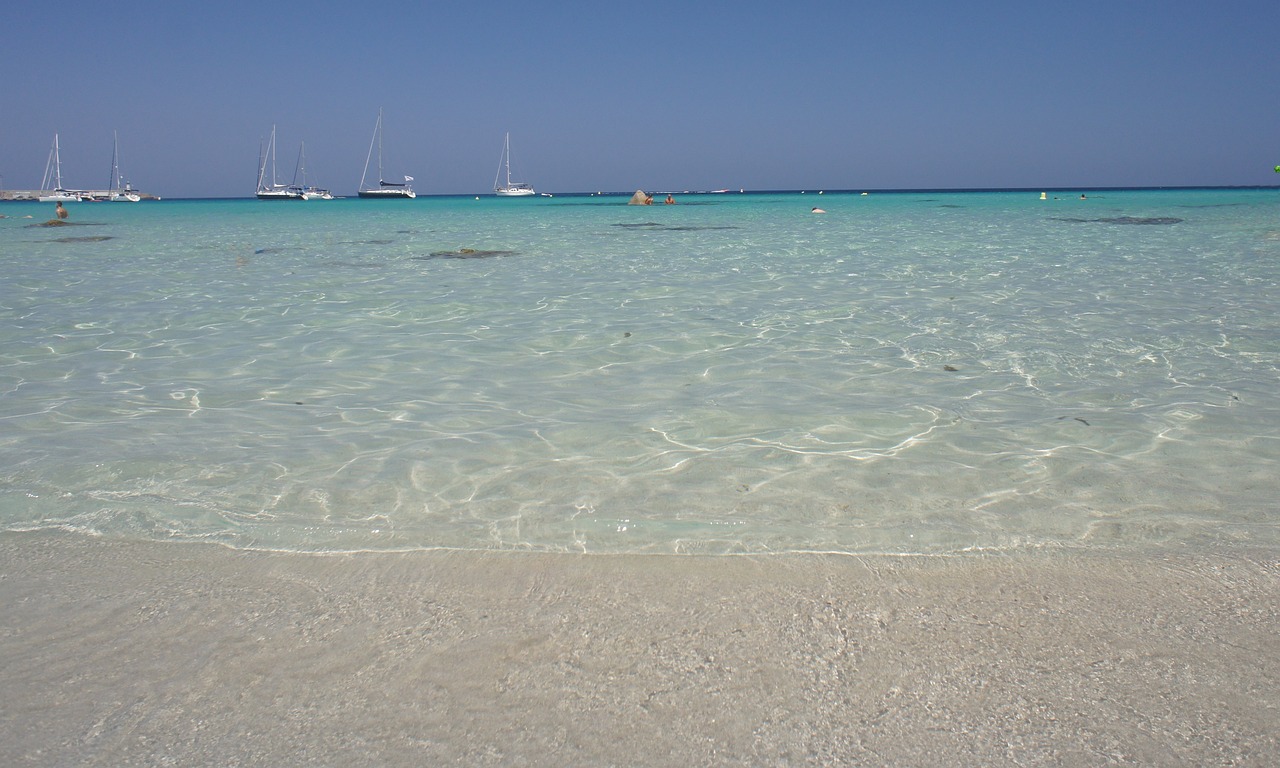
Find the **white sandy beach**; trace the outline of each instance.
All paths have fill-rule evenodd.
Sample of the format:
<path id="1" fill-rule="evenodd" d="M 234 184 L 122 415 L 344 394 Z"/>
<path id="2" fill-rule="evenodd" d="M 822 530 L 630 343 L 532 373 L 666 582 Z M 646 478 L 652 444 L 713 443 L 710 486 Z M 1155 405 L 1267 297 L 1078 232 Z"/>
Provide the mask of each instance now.
<path id="1" fill-rule="evenodd" d="M 0 765 L 741 765 L 857 764 L 1270 765 L 1280 749 L 1280 565 L 1271 552 L 1253 556 L 1162 555 L 1155 558 L 1057 553 L 939 558 L 815 556 L 695 558 L 443 553 L 312 556 L 231 551 L 217 546 L 122 542 L 59 534 L 0 534 Z"/>

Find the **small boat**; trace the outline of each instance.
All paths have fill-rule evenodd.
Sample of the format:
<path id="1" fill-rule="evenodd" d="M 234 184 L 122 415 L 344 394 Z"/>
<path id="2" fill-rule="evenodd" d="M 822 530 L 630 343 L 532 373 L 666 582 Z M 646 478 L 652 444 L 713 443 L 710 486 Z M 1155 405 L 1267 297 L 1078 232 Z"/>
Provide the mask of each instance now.
<path id="1" fill-rule="evenodd" d="M 82 200 L 80 193 L 62 188 L 60 169 L 60 157 L 58 136 L 55 132 L 54 140 L 41 184 L 41 191 L 49 189 L 50 180 L 54 185 L 50 194 L 39 195 L 37 198 L 39 202 L 70 202 Z"/>
<path id="2" fill-rule="evenodd" d="M 276 182 L 275 151 L 276 128 L 274 124 L 265 154 L 260 156 L 256 197 L 262 200 L 303 200 L 301 189 L 294 185 L 280 184 Z M 271 165 L 271 178 L 269 184 L 266 177 L 266 170 L 268 161 Z"/>
<path id="3" fill-rule="evenodd" d="M 380 108 L 373 136 L 357 195 L 362 198 L 384 199 L 389 198 L 415 198 L 416 194 L 409 183 L 413 181 L 413 177 L 405 175 L 403 183 L 385 181 L 383 177 L 382 138 L 382 112 Z M 378 183 L 376 187 L 366 185 L 366 179 L 375 143 L 378 150 Z"/>
<path id="4" fill-rule="evenodd" d="M 526 183 L 516 182 L 511 182 L 509 138 L 509 131 L 504 142 L 504 146 L 494 184 L 494 191 L 496 195 L 513 197 L 532 196 L 536 194 L 532 186 Z M 505 184 L 500 184 L 499 180 L 502 176 L 505 166 L 506 178 Z"/>

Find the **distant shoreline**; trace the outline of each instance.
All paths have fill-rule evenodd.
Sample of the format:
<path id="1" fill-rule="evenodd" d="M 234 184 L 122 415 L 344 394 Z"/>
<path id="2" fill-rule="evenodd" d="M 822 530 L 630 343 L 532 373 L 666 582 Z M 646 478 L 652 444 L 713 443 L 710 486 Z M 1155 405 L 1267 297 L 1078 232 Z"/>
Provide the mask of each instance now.
<path id="1" fill-rule="evenodd" d="M 53 194 L 54 190 L 6 190 L 0 191 L 0 201 L 11 202 L 39 202 L 38 197 Z M 112 190 L 90 190 L 75 190 L 75 194 L 82 194 L 95 197 L 106 198 L 112 194 Z M 142 200 L 160 200 L 160 197 L 147 193 L 130 189 L 130 193 L 139 195 Z M 74 202 L 87 202 L 85 201 L 70 201 Z"/>

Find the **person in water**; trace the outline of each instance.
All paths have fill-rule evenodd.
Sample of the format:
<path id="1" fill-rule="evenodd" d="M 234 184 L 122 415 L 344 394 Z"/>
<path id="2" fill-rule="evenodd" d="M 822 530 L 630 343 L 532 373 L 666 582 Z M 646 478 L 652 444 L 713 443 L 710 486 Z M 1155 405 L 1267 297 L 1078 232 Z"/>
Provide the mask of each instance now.
<path id="1" fill-rule="evenodd" d="M 56 203 L 55 213 L 59 220 L 64 220 L 68 218 L 69 214 L 63 205 L 62 201 L 58 200 Z"/>
<path id="2" fill-rule="evenodd" d="M 667 194 L 664 204 L 669 205 L 676 204 L 676 202 L 671 194 Z"/>

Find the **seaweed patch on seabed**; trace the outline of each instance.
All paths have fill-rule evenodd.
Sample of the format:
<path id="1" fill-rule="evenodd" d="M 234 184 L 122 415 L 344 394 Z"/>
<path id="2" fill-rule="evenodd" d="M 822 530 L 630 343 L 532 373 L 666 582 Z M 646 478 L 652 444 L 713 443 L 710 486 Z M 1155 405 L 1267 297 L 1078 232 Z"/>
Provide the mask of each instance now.
<path id="1" fill-rule="evenodd" d="M 463 248 L 452 251 L 439 251 L 433 252 L 426 256 L 420 256 L 410 257 L 414 260 L 453 259 L 477 259 L 503 257 L 519 255 L 517 251 L 505 250 L 482 250 Z"/>
<path id="2" fill-rule="evenodd" d="M 73 222 L 55 219 L 52 219 L 47 221 L 29 224 L 24 228 L 51 228 L 74 227 L 97 226 L 102 226 L 102 223 L 88 222 Z"/>
<path id="3" fill-rule="evenodd" d="M 722 226 L 666 225 L 655 222 L 646 222 L 642 223 L 617 223 L 612 226 L 633 229 L 645 229 L 651 231 L 706 231 L 739 229 L 735 226 Z"/>
<path id="4" fill-rule="evenodd" d="M 1103 223 L 1123 225 L 1171 225 L 1183 222 L 1184 219 L 1172 217 L 1136 217 L 1122 216 L 1122 217 L 1086 219 L 1088 218 L 1056 217 L 1051 220 L 1073 223 Z"/>
<path id="5" fill-rule="evenodd" d="M 69 243 L 99 242 L 113 239 L 113 236 L 89 236 L 69 237 L 55 238 L 50 242 Z"/>

